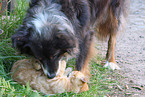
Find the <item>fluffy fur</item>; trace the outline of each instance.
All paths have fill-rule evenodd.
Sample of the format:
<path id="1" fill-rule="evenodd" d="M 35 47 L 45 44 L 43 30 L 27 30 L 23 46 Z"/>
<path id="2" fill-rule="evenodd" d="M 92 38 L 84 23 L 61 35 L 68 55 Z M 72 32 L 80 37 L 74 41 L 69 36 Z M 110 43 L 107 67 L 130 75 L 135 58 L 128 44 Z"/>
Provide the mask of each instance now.
<path id="1" fill-rule="evenodd" d="M 22 25 L 20 26 L 15 35 L 12 36 L 13 46 L 18 48 L 20 52 L 26 54 L 31 55 L 40 60 L 43 65 L 42 66 L 45 74 L 50 78 L 55 78 L 58 67 L 58 63 L 63 57 L 66 53 L 71 56 L 76 58 L 76 70 L 84 72 L 88 72 L 89 76 L 88 68 L 87 70 L 91 50 L 94 36 L 96 35 L 102 40 L 108 40 L 108 48 L 106 56 L 106 61 L 116 64 L 114 56 L 115 45 L 115 41 L 116 35 L 121 27 L 123 20 L 126 16 L 126 12 L 128 4 L 127 5 L 127 0 L 32 0 L 27 11 L 26 17 L 25 17 Z M 96 31 L 99 34 L 95 34 Z"/>
<path id="2" fill-rule="evenodd" d="M 82 73 L 78 71 L 72 71 L 71 73 L 71 68 L 67 68 L 65 71 L 66 66 L 66 62 L 64 61 L 60 62 L 58 71 L 56 77 L 52 79 L 48 79 L 46 75 L 44 75 L 43 71 L 42 71 L 40 66 L 38 62 L 34 59 L 22 59 L 24 60 L 20 60 L 15 63 L 12 68 L 11 71 L 12 78 L 19 83 L 25 85 L 29 82 L 30 86 L 34 89 L 39 91 L 45 94 L 53 94 L 66 92 L 70 92 L 79 93 L 84 91 L 88 91 L 89 89 L 87 83 L 86 78 L 83 73 Z M 69 77 L 66 76 L 69 74 Z"/>

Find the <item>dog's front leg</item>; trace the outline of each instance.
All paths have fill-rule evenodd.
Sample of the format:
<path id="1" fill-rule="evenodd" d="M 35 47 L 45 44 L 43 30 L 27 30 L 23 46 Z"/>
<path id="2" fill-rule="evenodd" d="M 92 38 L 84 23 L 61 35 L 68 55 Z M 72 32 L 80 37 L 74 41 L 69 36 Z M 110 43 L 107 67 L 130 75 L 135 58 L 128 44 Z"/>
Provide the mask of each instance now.
<path id="1" fill-rule="evenodd" d="M 92 44 L 93 46 L 93 37 L 94 33 L 91 31 L 89 31 L 83 40 L 83 42 L 82 40 L 79 46 L 80 50 L 80 52 L 76 60 L 76 70 L 80 71 L 85 74 L 88 78 L 90 77 L 89 66 L 88 68 L 89 63 L 88 63 L 91 56 L 91 52 L 93 47 Z"/>

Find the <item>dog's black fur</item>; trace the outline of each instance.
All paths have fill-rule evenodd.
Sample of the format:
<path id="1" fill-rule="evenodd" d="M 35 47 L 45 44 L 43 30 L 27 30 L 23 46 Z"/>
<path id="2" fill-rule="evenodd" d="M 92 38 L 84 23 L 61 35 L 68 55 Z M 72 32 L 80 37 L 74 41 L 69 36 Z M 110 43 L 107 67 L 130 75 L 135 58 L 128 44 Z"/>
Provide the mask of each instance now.
<path id="1" fill-rule="evenodd" d="M 55 77 L 57 69 L 58 69 L 58 64 L 59 60 L 63 57 L 66 52 L 72 56 L 74 56 L 75 54 L 76 60 L 76 69 L 80 71 L 83 67 L 85 63 L 85 61 L 88 56 L 90 45 L 93 39 L 94 33 L 94 31 L 90 31 L 95 28 L 100 24 L 102 24 L 106 22 L 109 15 L 108 9 L 111 10 L 113 15 L 118 22 L 117 27 L 115 28 L 108 27 L 108 29 L 114 29 L 115 31 L 109 32 L 105 32 L 104 33 L 108 34 L 105 36 L 115 33 L 118 29 L 121 24 L 121 17 L 123 17 L 126 9 L 125 8 L 125 1 L 127 0 L 31 0 L 31 1 L 28 8 L 26 17 L 24 19 L 23 23 L 17 31 L 15 35 L 12 36 L 13 46 L 18 48 L 19 49 L 21 53 L 23 53 L 34 56 L 40 60 L 43 64 L 42 66 L 44 70 L 44 72 L 49 76 L 47 77 L 51 78 Z M 40 13 L 45 14 L 44 16 L 46 19 L 46 24 L 41 23 L 38 18 Z M 59 18 L 56 18 L 55 15 L 57 15 L 57 17 L 62 16 L 60 22 L 56 23 L 52 21 L 54 20 L 59 21 Z M 36 25 L 40 22 L 43 26 L 41 28 L 41 25 L 38 26 Z M 62 26 L 60 30 L 59 26 L 66 23 L 66 25 Z M 38 22 L 34 23 L 36 18 Z M 70 27 L 72 27 L 73 31 L 72 31 Z M 65 22 L 63 23 L 61 24 L 61 22 Z M 99 32 L 99 33 L 103 33 L 103 32 Z M 46 25 L 49 24 L 50 22 L 50 25 Z M 47 14 L 50 13 L 52 14 Z M 49 16 L 52 15 L 51 17 Z M 73 32 L 68 32 L 71 31 Z"/>

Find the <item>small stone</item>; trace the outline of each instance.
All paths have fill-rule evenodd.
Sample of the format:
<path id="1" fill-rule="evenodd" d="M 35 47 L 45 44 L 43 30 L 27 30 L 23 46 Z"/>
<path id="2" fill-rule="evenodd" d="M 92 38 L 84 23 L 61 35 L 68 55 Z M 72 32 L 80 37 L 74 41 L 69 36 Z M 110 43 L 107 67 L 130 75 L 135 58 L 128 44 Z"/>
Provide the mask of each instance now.
<path id="1" fill-rule="evenodd" d="M 134 81 L 132 80 L 128 81 L 131 83 L 134 83 Z"/>
<path id="2" fill-rule="evenodd" d="M 144 38 L 144 36 L 139 36 L 140 38 Z"/>
<path id="3" fill-rule="evenodd" d="M 121 58 L 121 56 L 116 56 L 119 58 Z"/>

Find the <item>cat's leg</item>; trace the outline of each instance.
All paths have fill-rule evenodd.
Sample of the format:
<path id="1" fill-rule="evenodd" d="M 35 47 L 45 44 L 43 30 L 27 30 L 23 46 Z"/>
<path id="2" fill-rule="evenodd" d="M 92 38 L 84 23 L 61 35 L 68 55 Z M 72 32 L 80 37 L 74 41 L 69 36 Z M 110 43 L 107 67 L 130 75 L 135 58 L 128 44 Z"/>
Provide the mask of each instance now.
<path id="1" fill-rule="evenodd" d="M 64 73 L 64 77 L 65 76 L 69 75 L 72 71 L 72 69 L 73 68 L 70 67 L 66 68 L 66 69 Z"/>

